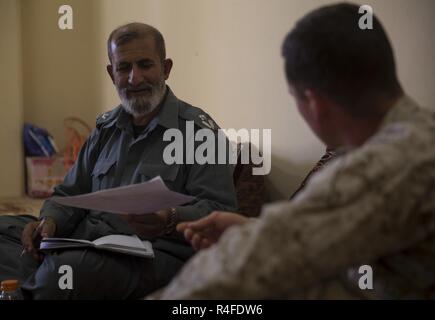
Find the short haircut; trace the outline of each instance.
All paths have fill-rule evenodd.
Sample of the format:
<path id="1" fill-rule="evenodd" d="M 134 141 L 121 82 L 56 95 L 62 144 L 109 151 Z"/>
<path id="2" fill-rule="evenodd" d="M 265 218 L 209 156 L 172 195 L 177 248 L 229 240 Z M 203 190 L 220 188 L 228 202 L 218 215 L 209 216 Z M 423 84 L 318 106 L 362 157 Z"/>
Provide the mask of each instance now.
<path id="1" fill-rule="evenodd" d="M 121 26 L 112 31 L 108 38 L 107 42 L 107 46 L 109 61 L 112 62 L 112 50 L 111 45 L 113 41 L 117 45 L 121 45 L 129 42 L 135 39 L 142 39 L 150 35 L 152 36 L 155 42 L 155 47 L 158 54 L 162 63 L 166 59 L 166 55 L 165 42 L 163 37 L 161 33 L 157 29 L 152 26 L 146 24 L 138 23 L 130 23 Z"/>
<path id="2" fill-rule="evenodd" d="M 285 38 L 282 49 L 282 54 L 285 61 L 285 69 L 287 80 L 294 88 L 297 95 L 302 96 L 303 91 L 308 88 L 319 92 L 332 101 L 344 107 L 349 107 L 351 113 L 371 113 L 370 107 L 378 98 L 394 98 L 403 92 L 397 78 L 395 61 L 392 48 L 387 36 L 379 20 L 373 15 L 373 29 L 363 30 L 359 28 L 359 20 L 362 15 L 358 13 L 359 6 L 346 3 L 341 3 L 335 5 L 325 6 L 313 11 L 302 18 Z"/>

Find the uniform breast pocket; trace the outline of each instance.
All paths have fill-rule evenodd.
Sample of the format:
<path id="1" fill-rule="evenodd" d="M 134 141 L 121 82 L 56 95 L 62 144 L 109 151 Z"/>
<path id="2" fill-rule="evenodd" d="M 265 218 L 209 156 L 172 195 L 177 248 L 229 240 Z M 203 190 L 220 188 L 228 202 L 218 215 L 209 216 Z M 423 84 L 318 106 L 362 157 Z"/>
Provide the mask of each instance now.
<path id="1" fill-rule="evenodd" d="M 101 160 L 96 163 L 94 168 L 92 172 L 92 192 L 104 189 L 111 188 L 113 183 L 116 164 L 116 159 L 104 159 L 106 160 Z"/>
<path id="2" fill-rule="evenodd" d="M 141 176 L 141 180 L 142 182 L 150 180 L 158 176 L 160 176 L 169 189 L 173 190 L 177 190 L 180 186 L 178 184 L 180 179 L 176 179 L 179 174 L 179 165 L 174 165 L 168 166 L 170 165 L 156 164 L 151 164 L 143 163 L 139 169 L 139 173 Z"/>

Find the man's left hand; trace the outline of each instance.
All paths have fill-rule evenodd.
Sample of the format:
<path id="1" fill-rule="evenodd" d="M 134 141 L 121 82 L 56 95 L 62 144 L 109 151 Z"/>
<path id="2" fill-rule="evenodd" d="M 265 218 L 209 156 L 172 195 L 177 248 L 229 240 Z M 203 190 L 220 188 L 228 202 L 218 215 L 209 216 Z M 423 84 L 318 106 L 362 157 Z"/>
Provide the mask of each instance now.
<path id="1" fill-rule="evenodd" d="M 138 236 L 147 237 L 147 238 L 158 237 L 164 235 L 170 212 L 170 208 L 166 210 L 161 210 L 154 213 L 138 214 L 121 214 L 120 217 L 126 221 Z"/>

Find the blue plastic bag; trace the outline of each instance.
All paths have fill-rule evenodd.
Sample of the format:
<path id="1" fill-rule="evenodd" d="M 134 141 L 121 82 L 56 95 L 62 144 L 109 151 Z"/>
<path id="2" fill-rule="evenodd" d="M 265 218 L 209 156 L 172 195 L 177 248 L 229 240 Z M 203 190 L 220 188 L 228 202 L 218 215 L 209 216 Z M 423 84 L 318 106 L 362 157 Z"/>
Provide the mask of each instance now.
<path id="1" fill-rule="evenodd" d="M 37 156 L 48 157 L 52 156 L 57 153 L 56 147 L 53 140 L 52 136 L 46 130 L 27 123 L 25 123 L 23 130 L 23 140 L 24 144 L 25 156 Z"/>

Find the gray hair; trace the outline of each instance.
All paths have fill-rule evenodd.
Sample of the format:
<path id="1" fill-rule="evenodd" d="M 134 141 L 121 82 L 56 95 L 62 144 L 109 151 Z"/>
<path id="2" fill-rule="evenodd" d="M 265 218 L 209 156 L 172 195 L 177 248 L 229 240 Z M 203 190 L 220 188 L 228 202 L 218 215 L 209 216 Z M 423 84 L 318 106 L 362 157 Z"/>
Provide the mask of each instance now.
<path id="1" fill-rule="evenodd" d="M 135 39 L 142 39 L 150 35 L 152 36 L 155 42 L 155 47 L 158 54 L 162 63 L 166 59 L 166 55 L 165 42 L 163 37 L 161 33 L 157 29 L 150 25 L 136 22 L 133 23 L 125 24 L 113 30 L 109 36 L 107 43 L 108 57 L 110 62 L 112 62 L 112 54 L 113 56 L 111 45 L 113 42 L 117 45 L 121 45 L 129 42 Z"/>

